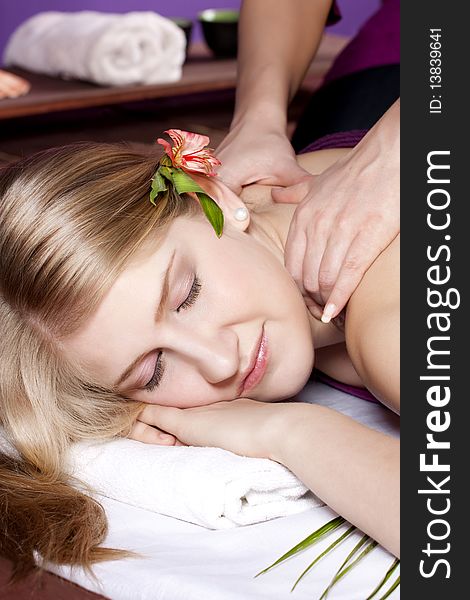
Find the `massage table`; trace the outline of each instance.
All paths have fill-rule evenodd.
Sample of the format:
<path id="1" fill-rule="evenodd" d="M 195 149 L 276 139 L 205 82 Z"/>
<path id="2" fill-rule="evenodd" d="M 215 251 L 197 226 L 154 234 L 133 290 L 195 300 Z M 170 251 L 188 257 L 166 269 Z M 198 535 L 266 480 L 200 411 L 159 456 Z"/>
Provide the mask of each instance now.
<path id="1" fill-rule="evenodd" d="M 290 589 L 305 567 L 342 532 L 347 529 L 345 525 L 327 538 L 257 578 L 253 576 L 319 527 L 337 515 L 327 507 L 318 507 L 293 515 L 234 529 L 212 530 L 102 497 L 101 501 L 108 515 L 109 529 L 106 546 L 134 551 L 142 556 L 97 564 L 94 568 L 95 578 L 90 577 L 82 569 L 50 566 L 49 570 L 88 590 L 114 600 L 263 600 L 312 600 L 319 598 L 344 559 L 363 534 L 356 532 L 317 564 L 290 594 Z M 317 403 L 339 410 L 368 425 L 398 437 L 398 417 L 381 405 L 362 400 L 318 382 L 310 382 L 298 397 L 300 401 Z M 382 578 L 393 561 L 393 557 L 379 545 L 369 554 L 334 587 L 328 597 L 332 600 L 364 600 Z M 399 587 L 388 597 L 392 600 L 399 598 Z M 388 586 L 382 590 L 377 599 L 385 592 Z"/>

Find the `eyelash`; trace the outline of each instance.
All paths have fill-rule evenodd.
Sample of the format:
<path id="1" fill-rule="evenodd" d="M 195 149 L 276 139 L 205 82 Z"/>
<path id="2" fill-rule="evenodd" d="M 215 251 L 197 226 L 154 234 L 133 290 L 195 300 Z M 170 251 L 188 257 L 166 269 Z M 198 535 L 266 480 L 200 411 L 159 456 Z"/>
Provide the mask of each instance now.
<path id="1" fill-rule="evenodd" d="M 197 275 L 194 278 L 193 283 L 187 297 L 175 311 L 179 313 L 181 309 L 185 309 L 193 305 L 198 297 L 202 286 L 201 282 Z M 163 374 L 163 370 L 162 357 L 161 359 L 162 351 L 158 355 L 154 370 L 152 377 L 144 387 L 145 391 L 153 391 L 159 384 Z"/>

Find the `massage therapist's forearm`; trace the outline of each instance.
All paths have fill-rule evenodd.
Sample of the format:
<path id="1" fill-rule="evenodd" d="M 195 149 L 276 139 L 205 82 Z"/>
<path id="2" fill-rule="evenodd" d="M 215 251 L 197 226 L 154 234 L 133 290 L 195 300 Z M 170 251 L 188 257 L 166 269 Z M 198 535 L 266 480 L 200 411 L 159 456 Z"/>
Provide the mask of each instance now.
<path id="1" fill-rule="evenodd" d="M 300 411 L 293 411 L 287 414 L 288 423 L 284 422 L 285 435 L 273 434 L 272 446 L 273 452 L 270 457 L 288 468 L 330 507 L 377 541 L 396 556 L 399 556 L 399 444 L 398 440 L 364 426 L 350 418 L 330 409 L 314 405 L 304 405 Z"/>
<path id="2" fill-rule="evenodd" d="M 318 47 L 331 4 L 331 0 L 272 0 L 268 3 L 264 0 L 245 0 L 242 6 L 239 27 L 238 81 L 234 123 L 246 118 L 256 123 L 261 119 L 265 127 L 284 128 L 286 123 L 286 112 L 288 104 L 297 90 Z M 265 13 L 269 3 L 269 14 Z"/>

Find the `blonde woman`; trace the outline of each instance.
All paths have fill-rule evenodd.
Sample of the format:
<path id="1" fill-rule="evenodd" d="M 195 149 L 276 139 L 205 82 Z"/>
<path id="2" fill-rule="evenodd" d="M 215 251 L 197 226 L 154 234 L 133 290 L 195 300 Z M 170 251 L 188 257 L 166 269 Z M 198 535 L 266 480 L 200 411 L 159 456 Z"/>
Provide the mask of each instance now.
<path id="1" fill-rule="evenodd" d="M 107 530 L 104 512 L 93 499 L 74 488 L 61 467 L 68 445 L 77 440 L 128 435 L 147 443 L 219 446 L 244 455 L 270 458 L 286 465 L 332 508 L 398 555 L 398 442 L 325 407 L 280 401 L 293 397 L 308 381 L 314 362 L 323 372 L 347 384 L 366 387 L 393 410 L 399 411 L 398 362 L 398 238 L 374 261 L 348 304 L 344 328 L 313 319 L 283 261 L 284 245 L 295 206 L 272 204 L 269 186 L 251 186 L 238 198 L 216 178 L 193 174 L 193 180 L 221 206 L 225 217 L 224 231 L 219 239 L 191 194 L 158 193 L 154 206 L 149 201 L 150 183 L 159 164 L 160 152 L 146 154 L 125 146 L 86 143 L 46 151 L 4 169 L 0 176 L 0 320 L 3 341 L 0 352 L 0 419 L 6 436 L 18 452 L 16 457 L 0 455 L 0 498 L 3 523 L 0 535 L 1 552 L 14 561 L 20 574 L 34 567 L 34 551 L 48 561 L 86 566 L 116 556 L 116 551 L 99 548 Z M 298 158 L 305 169 L 318 174 L 349 151 L 334 149 L 309 153 Z"/>

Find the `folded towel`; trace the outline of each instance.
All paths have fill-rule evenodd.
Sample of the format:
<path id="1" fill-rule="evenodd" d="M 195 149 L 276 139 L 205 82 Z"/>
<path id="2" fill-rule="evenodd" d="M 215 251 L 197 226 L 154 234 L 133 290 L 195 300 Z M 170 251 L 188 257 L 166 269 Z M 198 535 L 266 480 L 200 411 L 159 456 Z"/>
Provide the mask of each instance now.
<path id="1" fill-rule="evenodd" d="M 183 31 L 176 24 L 154 12 L 130 12 L 126 14 L 115 14 L 86 11 L 68 13 L 51 11 L 40 13 L 28 19 L 17 28 L 9 39 L 3 58 L 5 64 L 18 66 L 32 71 L 49 75 L 80 79 L 106 85 L 151 84 L 170 82 L 180 79 L 185 55 L 186 40 Z"/>
<path id="2" fill-rule="evenodd" d="M 89 485 L 99 494 L 135 506 L 213 529 L 223 529 L 260 522 L 304 511 L 312 507 L 324 505 L 287 469 L 273 460 L 242 457 L 218 448 L 172 447 L 149 445 L 126 439 L 119 439 L 111 442 L 75 444 L 71 450 L 69 468 L 75 477 Z"/>

